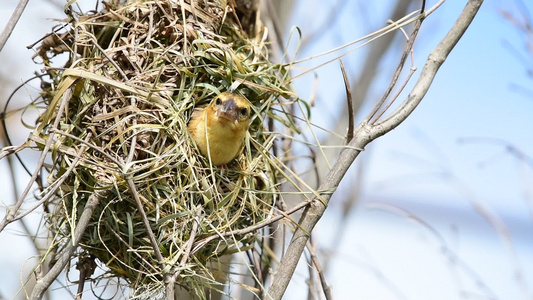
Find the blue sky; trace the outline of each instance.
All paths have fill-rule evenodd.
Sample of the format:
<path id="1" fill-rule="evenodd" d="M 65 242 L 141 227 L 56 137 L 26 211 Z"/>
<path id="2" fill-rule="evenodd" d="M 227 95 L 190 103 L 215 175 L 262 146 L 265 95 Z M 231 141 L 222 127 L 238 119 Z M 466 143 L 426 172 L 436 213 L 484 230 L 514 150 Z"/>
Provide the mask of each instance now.
<path id="1" fill-rule="evenodd" d="M 532 79 L 526 75 L 526 68 L 531 67 L 533 60 L 524 50 L 524 35 L 501 17 L 500 10 L 517 11 L 513 1 L 486 1 L 473 23 L 441 68 L 424 100 L 409 118 L 395 130 L 373 142 L 355 164 L 364 163 L 364 172 L 360 178 L 353 172 L 346 177 L 316 231 L 316 240 L 327 251 L 337 254 L 331 276 L 331 284 L 337 287 L 337 296 L 344 300 L 347 294 L 364 299 L 459 299 L 462 292 L 472 292 L 487 297 L 491 296 L 501 299 L 530 299 L 532 294 L 533 262 L 528 254 L 533 250 L 529 236 L 533 229 L 532 208 L 533 167 L 514 157 L 505 147 L 510 144 L 529 156 L 533 153 L 533 115 Z M 373 4 L 359 5 L 349 2 L 332 29 L 310 48 L 300 52 L 302 57 L 322 52 L 364 35 L 382 26 L 383 8 Z M 312 121 L 331 129 L 339 119 L 336 108 L 345 101 L 341 75 L 337 62 L 316 71 L 318 81 L 317 104 L 312 116 Z M 447 1 L 423 24 L 415 49 L 416 79 L 430 51 L 440 42 L 459 14 L 466 1 Z M 465 269 L 459 271 L 439 249 L 440 245 L 425 227 L 400 214 L 370 208 L 383 203 L 392 205 L 410 212 L 436 230 L 464 263 Z M 346 192 L 358 180 L 363 180 L 363 195 L 347 223 L 340 223 L 342 203 L 350 197 Z M 396 66 L 398 54 L 389 53 L 373 86 L 370 98 L 378 100 L 391 74 L 389 66 Z M 357 76 L 365 48 L 343 58 L 350 74 Z M 302 97 L 308 96 L 314 79 L 311 75 L 294 84 Z M 480 212 L 503 224 L 510 236 L 502 237 Z M 301 28 L 305 35 L 311 12 L 299 19 L 298 9 L 293 23 Z M 333 240 L 331 231 L 344 226 L 345 233 L 343 241 Z M 293 292 L 304 300 L 303 284 L 293 283 Z M 523 273 L 526 284 L 519 283 L 514 276 L 517 271 Z M 529 88 L 529 95 L 517 92 L 513 85 Z M 507 44 L 530 60 L 521 61 Z M 354 13 L 363 6 L 369 10 L 362 16 Z M 533 3 L 526 2 L 529 12 L 533 13 Z M 476 287 L 475 280 L 485 285 L 486 289 Z M 299 7 L 321 5 L 306 2 Z M 306 278 L 306 269 L 302 266 L 302 278 Z M 362 118 L 371 106 L 357 117 Z M 311 61 L 307 66 L 320 63 Z"/>
<path id="2" fill-rule="evenodd" d="M 493 205 L 499 205 L 501 197 L 508 195 L 509 190 L 518 190 L 520 163 L 506 153 L 503 145 L 496 145 L 483 139 L 496 139 L 514 146 L 526 153 L 533 153 L 530 116 L 533 111 L 533 99 L 513 90 L 511 85 L 531 86 L 531 78 L 526 77 L 526 67 L 503 43 L 509 43 L 520 51 L 523 45 L 522 37 L 515 28 L 503 20 L 498 10 L 503 8 L 497 1 L 487 1 L 474 22 L 441 68 L 432 86 L 422 103 L 409 118 L 394 131 L 375 141 L 371 146 L 373 164 L 369 171 L 370 182 L 378 182 L 411 173 L 435 173 L 447 169 L 456 170 L 459 176 L 468 179 L 469 183 L 494 200 Z M 315 72 L 318 78 L 317 107 L 312 117 L 313 122 L 332 129 L 338 120 L 337 109 L 345 100 L 341 74 L 337 63 L 333 63 Z M 464 5 L 465 1 L 447 1 L 426 20 L 415 47 L 415 64 L 418 70 L 409 86 L 415 81 L 429 53 L 452 25 Z M 378 99 L 390 77 L 390 66 L 396 66 L 398 54 L 389 53 L 385 64 L 380 69 L 372 90 L 371 99 Z M 343 40 L 334 34 L 323 36 L 323 42 L 313 43 L 313 48 L 303 50 L 300 56 L 304 57 L 313 53 L 319 53 L 350 40 L 348 29 L 341 33 Z M 361 64 L 362 55 L 356 52 L 343 58 L 351 74 L 358 76 L 357 69 Z M 302 98 L 308 96 L 313 74 L 294 82 Z M 364 34 L 355 26 L 343 19 L 338 22 L 345 28 L 356 28 L 352 40 Z M 371 106 L 370 105 L 357 118 L 362 118 Z M 460 143 L 461 138 L 470 142 Z M 303 27 L 304 37 L 307 30 Z M 305 65 L 314 65 L 312 61 Z M 293 22 L 298 23 L 298 17 Z"/>

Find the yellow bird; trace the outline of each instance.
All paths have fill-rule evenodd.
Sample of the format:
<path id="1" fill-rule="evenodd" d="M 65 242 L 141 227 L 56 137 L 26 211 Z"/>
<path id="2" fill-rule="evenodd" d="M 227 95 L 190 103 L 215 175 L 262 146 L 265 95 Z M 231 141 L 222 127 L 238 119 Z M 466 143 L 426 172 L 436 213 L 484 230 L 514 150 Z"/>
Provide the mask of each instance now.
<path id="1" fill-rule="evenodd" d="M 227 92 L 224 92 L 215 97 L 205 108 L 196 109 L 193 113 L 190 121 L 188 127 L 190 134 L 197 144 L 200 151 L 205 157 L 210 158 L 213 165 L 218 166 L 226 164 L 233 160 L 239 154 L 243 147 L 246 133 L 249 127 L 249 123 L 251 110 L 249 101 L 241 96 Z"/>

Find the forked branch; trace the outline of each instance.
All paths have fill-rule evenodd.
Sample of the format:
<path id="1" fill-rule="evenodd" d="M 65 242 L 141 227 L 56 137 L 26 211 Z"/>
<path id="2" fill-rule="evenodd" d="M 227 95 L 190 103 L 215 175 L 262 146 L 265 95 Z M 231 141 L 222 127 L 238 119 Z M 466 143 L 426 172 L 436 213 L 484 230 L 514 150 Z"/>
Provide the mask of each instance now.
<path id="1" fill-rule="evenodd" d="M 397 109 L 384 119 L 372 125 L 364 122 L 357 127 L 353 138 L 348 145 L 340 154 L 338 159 L 318 190 L 322 191 L 335 189 L 339 184 L 349 168 L 367 144 L 390 131 L 404 121 L 413 111 L 422 100 L 429 88 L 438 70 L 471 23 L 484 0 L 470 0 L 449 32 L 429 56 L 417 82 L 406 99 Z M 326 209 L 323 200 L 327 206 L 332 193 L 321 195 L 320 201 L 316 196 L 308 207 L 307 206 L 302 215 L 288 247 L 280 262 L 269 289 L 267 299 L 281 299 L 293 275 L 295 269 L 309 238 L 309 234 L 321 217 Z"/>

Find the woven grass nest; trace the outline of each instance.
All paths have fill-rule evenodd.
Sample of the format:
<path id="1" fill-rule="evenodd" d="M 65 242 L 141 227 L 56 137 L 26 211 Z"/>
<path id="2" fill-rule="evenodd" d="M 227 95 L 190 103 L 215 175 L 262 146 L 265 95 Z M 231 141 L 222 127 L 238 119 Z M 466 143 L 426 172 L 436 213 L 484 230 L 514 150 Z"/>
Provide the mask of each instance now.
<path id="1" fill-rule="evenodd" d="M 133 289 L 148 285 L 163 286 L 163 268 L 181 268 L 176 283 L 199 295 L 204 287 L 215 283 L 218 271 L 207 265 L 222 256 L 254 247 L 257 237 L 255 232 L 221 237 L 229 231 L 246 228 L 270 218 L 283 180 L 281 162 L 270 153 L 276 136 L 266 124 L 274 122 L 281 128 L 295 130 L 293 120 L 283 107 L 298 100 L 287 86 L 287 73 L 283 66 L 270 63 L 264 35 L 247 37 L 231 8 L 221 1 L 148 1 L 132 0 L 124 2 L 105 2 L 101 10 L 84 13 L 67 10 L 68 19 L 55 32 L 44 39 L 37 54 L 44 62 L 50 80 L 42 83 L 46 107 L 32 136 L 41 149 L 47 140 L 52 137 L 50 187 L 61 183 L 50 203 L 55 209 L 46 216 L 59 252 L 73 232 L 88 199 L 95 196 L 101 199 L 80 243 L 82 256 L 86 255 L 97 259 L 109 269 L 108 275 L 124 278 Z M 253 114 L 242 154 L 225 168 L 213 167 L 199 152 L 186 127 L 194 108 L 209 103 L 218 93 L 226 91 L 242 95 L 252 103 Z M 164 260 L 163 265 L 157 260 L 134 197 L 140 200 Z M 69 58 L 65 66 L 54 67 L 52 61 L 60 54 Z M 185 265 L 182 261 L 192 235 L 195 239 Z M 206 242 L 204 238 L 220 235 Z"/>

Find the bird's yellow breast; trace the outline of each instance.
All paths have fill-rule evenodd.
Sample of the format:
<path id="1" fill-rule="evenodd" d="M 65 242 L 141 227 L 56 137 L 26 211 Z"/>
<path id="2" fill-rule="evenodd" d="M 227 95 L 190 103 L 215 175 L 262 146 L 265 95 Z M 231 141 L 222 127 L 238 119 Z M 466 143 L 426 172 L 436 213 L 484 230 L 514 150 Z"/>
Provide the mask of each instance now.
<path id="1" fill-rule="evenodd" d="M 189 131 L 196 143 L 201 153 L 210 160 L 213 165 L 218 166 L 228 163 L 236 157 L 242 149 L 244 144 L 244 139 L 249 126 L 250 108 L 249 102 L 244 97 L 229 93 L 220 93 L 209 105 L 202 109 L 195 111 L 189 123 Z"/>

